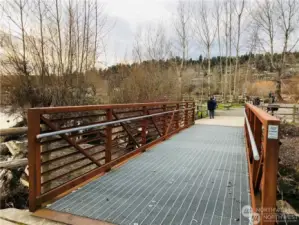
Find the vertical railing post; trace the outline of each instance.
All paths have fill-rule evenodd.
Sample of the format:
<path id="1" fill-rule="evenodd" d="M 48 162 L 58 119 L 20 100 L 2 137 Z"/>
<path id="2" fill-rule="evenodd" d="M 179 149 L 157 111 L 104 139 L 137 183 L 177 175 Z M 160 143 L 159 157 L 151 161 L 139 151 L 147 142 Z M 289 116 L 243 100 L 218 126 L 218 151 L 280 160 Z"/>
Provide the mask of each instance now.
<path id="1" fill-rule="evenodd" d="M 262 187 L 261 212 L 261 225 L 275 225 L 276 211 L 275 213 L 276 207 L 277 181 L 278 162 L 279 150 L 279 120 L 275 121 L 269 121 L 265 124 L 264 147 L 263 179 L 261 183 Z"/>
<path id="2" fill-rule="evenodd" d="M 192 104 L 192 109 L 193 107 L 192 112 L 192 124 L 195 124 L 195 100 Z"/>
<path id="3" fill-rule="evenodd" d="M 254 114 L 250 109 L 249 113 L 250 111 L 250 120 L 249 121 L 252 132 L 254 129 L 254 119 L 255 115 Z"/>
<path id="4" fill-rule="evenodd" d="M 142 120 L 142 135 L 141 133 L 142 141 L 142 145 L 145 145 L 147 140 L 146 137 L 147 134 L 146 133 L 147 131 L 148 121 L 146 118 Z M 147 109 L 145 105 L 143 108 L 143 115 L 147 115 Z"/>
<path id="5" fill-rule="evenodd" d="M 185 105 L 184 109 L 185 107 L 185 111 L 183 112 L 185 112 L 184 123 L 184 127 L 188 127 L 188 109 L 187 111 L 188 106 L 188 102 L 186 102 Z"/>
<path id="6" fill-rule="evenodd" d="M 27 132 L 28 140 L 28 149 L 29 149 L 28 153 L 29 171 L 29 209 L 32 213 L 33 212 L 41 205 L 38 201 L 37 203 L 37 198 L 41 193 L 41 163 L 40 148 L 40 144 L 36 137 L 40 132 L 40 113 L 38 110 L 34 109 L 28 109 L 28 134 Z"/>
<path id="7" fill-rule="evenodd" d="M 180 127 L 179 123 L 180 125 L 180 111 L 179 111 L 175 114 L 177 115 L 176 118 L 176 129 L 177 131 Z M 176 104 L 176 110 L 179 110 L 180 108 L 180 104 Z"/>
<path id="8" fill-rule="evenodd" d="M 113 126 L 110 125 L 106 126 L 106 137 L 105 154 L 105 164 L 110 162 L 111 160 L 112 142 L 112 127 Z M 107 109 L 106 114 L 106 120 L 108 121 L 112 121 L 113 119 L 112 109 L 110 108 L 111 109 Z M 108 171 L 112 168 L 108 167 L 110 168 L 107 168 L 107 172 Z"/>
<path id="9" fill-rule="evenodd" d="M 166 135 L 167 125 L 167 118 L 168 114 L 164 114 L 163 119 L 163 135 Z M 167 108 L 167 106 L 165 105 L 163 105 L 163 112 L 166 112 Z"/>

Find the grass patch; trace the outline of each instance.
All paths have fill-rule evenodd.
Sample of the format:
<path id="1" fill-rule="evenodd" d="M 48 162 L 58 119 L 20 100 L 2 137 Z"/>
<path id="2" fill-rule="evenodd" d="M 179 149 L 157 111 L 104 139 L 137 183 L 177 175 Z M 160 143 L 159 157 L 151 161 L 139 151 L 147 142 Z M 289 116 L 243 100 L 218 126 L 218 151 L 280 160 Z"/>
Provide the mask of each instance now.
<path id="1" fill-rule="evenodd" d="M 218 105 L 217 109 L 226 109 L 225 106 L 231 105 L 230 109 L 231 108 L 240 108 L 244 107 L 244 104 L 240 103 L 218 103 L 220 104 L 216 104 Z"/>
<path id="2" fill-rule="evenodd" d="M 204 111 L 198 111 L 197 116 L 198 114 L 198 119 L 204 118 L 208 117 L 208 113 L 205 109 Z"/>

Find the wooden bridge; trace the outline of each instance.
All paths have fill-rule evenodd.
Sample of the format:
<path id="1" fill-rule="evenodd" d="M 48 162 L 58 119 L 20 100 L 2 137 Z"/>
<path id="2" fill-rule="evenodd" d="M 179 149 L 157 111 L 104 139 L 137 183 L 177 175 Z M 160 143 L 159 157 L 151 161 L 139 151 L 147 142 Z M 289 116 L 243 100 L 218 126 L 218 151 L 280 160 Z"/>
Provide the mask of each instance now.
<path id="1" fill-rule="evenodd" d="M 36 108 L 28 110 L 28 128 L 30 187 L 30 210 L 37 216 L 70 224 L 123 224 L 139 225 L 162 224 L 201 225 L 254 224 L 275 224 L 276 214 L 276 188 L 279 142 L 279 120 L 252 105 L 247 104 L 244 111 L 244 123 L 243 127 L 200 124 L 195 124 L 195 102 L 163 102 L 158 103 L 102 105 L 44 108 Z"/>

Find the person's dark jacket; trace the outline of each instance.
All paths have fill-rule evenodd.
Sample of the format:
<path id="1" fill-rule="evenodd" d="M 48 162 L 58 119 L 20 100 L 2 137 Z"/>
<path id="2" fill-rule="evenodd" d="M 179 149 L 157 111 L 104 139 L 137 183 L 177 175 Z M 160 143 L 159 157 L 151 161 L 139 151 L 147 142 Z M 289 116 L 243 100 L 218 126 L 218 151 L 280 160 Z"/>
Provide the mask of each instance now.
<path id="1" fill-rule="evenodd" d="M 216 108 L 217 103 L 216 102 L 215 100 L 209 100 L 207 104 L 208 108 L 208 110 L 215 110 Z"/>

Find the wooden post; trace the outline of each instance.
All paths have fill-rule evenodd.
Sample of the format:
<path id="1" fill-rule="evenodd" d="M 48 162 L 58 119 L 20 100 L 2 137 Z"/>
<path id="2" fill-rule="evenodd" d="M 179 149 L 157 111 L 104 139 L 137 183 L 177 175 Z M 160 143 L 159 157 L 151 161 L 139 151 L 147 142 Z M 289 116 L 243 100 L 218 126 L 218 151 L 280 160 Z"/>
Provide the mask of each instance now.
<path id="1" fill-rule="evenodd" d="M 167 127 L 167 118 L 168 114 L 164 114 L 163 119 L 163 135 L 167 134 L 166 133 Z M 166 112 L 167 108 L 167 106 L 165 105 L 163 105 L 163 112 Z"/>
<path id="2" fill-rule="evenodd" d="M 111 160 L 112 142 L 112 127 L 113 126 L 110 125 L 106 126 L 106 137 L 105 154 L 105 164 L 110 162 Z M 113 120 L 112 109 L 107 109 L 106 114 L 106 119 L 107 121 L 111 121 Z M 111 168 L 110 167 L 106 170 L 109 171 L 110 171 Z"/>
<path id="3" fill-rule="evenodd" d="M 188 104 L 186 101 L 185 106 L 185 112 L 184 123 L 184 127 L 188 127 L 189 122 L 188 119 L 188 112 L 187 107 L 188 109 Z"/>
<path id="4" fill-rule="evenodd" d="M 278 135 L 279 129 L 279 121 L 268 121 L 265 128 L 264 145 L 264 156 L 263 173 L 262 184 L 261 182 L 262 187 L 261 216 L 261 225 L 275 225 L 276 211 L 275 213 L 276 207 L 277 181 L 278 162 L 279 150 L 279 139 Z"/>
<path id="5" fill-rule="evenodd" d="M 195 123 L 195 102 L 193 102 L 192 105 L 193 109 L 192 110 L 192 125 L 196 124 Z"/>
<path id="6" fill-rule="evenodd" d="M 142 135 L 141 133 L 142 139 L 142 145 L 145 145 L 147 140 L 146 141 L 146 137 L 147 133 L 146 135 L 148 123 L 148 121 L 146 117 L 144 120 L 143 118 L 142 125 Z M 147 115 L 147 109 L 145 105 L 143 108 L 143 115 Z"/>
<path id="7" fill-rule="evenodd" d="M 293 118 L 292 122 L 295 123 L 296 121 L 296 113 L 297 109 L 296 111 L 297 107 L 296 109 L 296 104 L 294 104 L 293 109 Z"/>
<path id="8" fill-rule="evenodd" d="M 40 113 L 38 110 L 34 109 L 28 109 L 28 134 L 27 132 L 28 140 L 28 152 L 29 174 L 29 211 L 34 212 L 40 205 L 41 204 L 37 202 L 37 198 L 41 193 L 41 163 L 40 148 L 40 144 L 38 140 L 37 142 L 36 136 L 41 133 L 40 132 Z"/>

